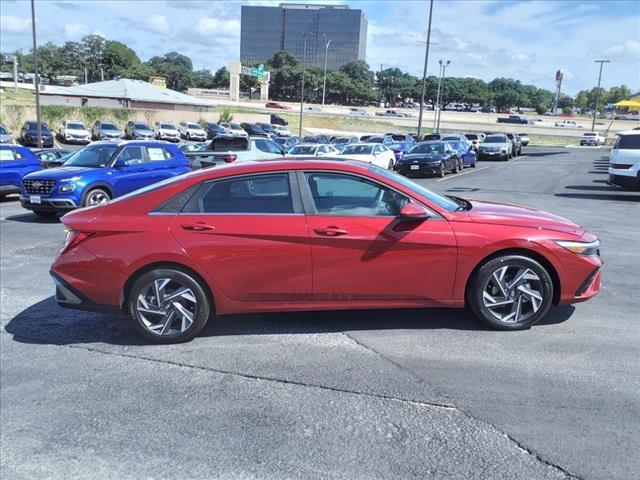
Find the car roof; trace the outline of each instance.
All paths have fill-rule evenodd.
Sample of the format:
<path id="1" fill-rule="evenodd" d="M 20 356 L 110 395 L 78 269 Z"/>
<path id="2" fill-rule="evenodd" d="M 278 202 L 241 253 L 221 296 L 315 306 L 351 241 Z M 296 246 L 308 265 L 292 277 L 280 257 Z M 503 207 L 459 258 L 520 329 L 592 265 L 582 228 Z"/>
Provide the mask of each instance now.
<path id="1" fill-rule="evenodd" d="M 134 146 L 146 146 L 153 145 L 174 146 L 169 142 L 161 140 L 101 140 L 92 142 L 89 146 L 100 145 L 113 145 L 118 147 L 127 145 Z"/>
<path id="2" fill-rule="evenodd" d="M 623 136 L 630 135 L 640 135 L 640 130 L 628 130 L 626 131 L 618 132 L 617 135 L 625 135 Z"/>

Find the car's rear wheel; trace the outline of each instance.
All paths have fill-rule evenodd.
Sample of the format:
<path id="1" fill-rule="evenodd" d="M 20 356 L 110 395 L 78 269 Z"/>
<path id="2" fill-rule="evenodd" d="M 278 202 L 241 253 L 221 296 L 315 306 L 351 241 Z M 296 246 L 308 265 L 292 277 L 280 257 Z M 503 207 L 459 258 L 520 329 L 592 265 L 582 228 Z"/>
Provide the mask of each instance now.
<path id="1" fill-rule="evenodd" d="M 445 165 L 443 161 L 440 165 L 440 170 L 438 174 L 438 175 L 440 178 L 444 178 L 446 174 L 445 167 Z"/>
<path id="2" fill-rule="evenodd" d="M 502 330 L 514 330 L 525 329 L 537 322 L 546 315 L 551 305 L 553 297 L 553 283 L 548 271 L 538 262 L 529 257 L 520 255 L 504 255 L 490 260 L 481 266 L 473 276 L 470 281 L 467 292 L 467 301 L 478 318 L 491 327 Z"/>
<path id="3" fill-rule="evenodd" d="M 100 205 L 108 202 L 111 198 L 110 194 L 107 191 L 100 188 L 96 188 L 89 191 L 86 195 L 83 201 L 83 205 L 84 207 Z"/>
<path id="4" fill-rule="evenodd" d="M 176 343 L 186 341 L 195 337 L 206 324 L 213 310 L 212 303 L 200 281 L 184 271 L 170 268 L 159 268 L 143 275 L 134 282 L 129 297 L 129 311 L 139 332 L 145 337 L 158 343 Z"/>
<path id="5" fill-rule="evenodd" d="M 388 170 L 393 170 L 394 166 L 394 164 L 393 160 L 390 160 L 387 167 Z"/>
<path id="6" fill-rule="evenodd" d="M 58 214 L 54 211 L 34 210 L 33 210 L 33 213 L 40 217 L 45 218 L 53 217 Z"/>
<path id="7" fill-rule="evenodd" d="M 459 170 L 459 163 L 457 159 L 454 159 L 454 165 L 451 171 L 453 174 L 457 174 Z"/>

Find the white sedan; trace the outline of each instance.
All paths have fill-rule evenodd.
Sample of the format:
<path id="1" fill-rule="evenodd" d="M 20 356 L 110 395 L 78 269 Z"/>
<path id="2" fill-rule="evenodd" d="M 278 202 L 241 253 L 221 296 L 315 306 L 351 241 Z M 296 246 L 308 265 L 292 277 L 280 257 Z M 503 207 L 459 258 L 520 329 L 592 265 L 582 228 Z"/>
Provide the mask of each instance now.
<path id="1" fill-rule="evenodd" d="M 393 170 L 395 163 L 395 156 L 394 152 L 382 144 L 374 143 L 364 143 L 362 144 L 353 144 L 345 147 L 340 154 L 341 157 L 347 157 L 351 159 L 364 161 L 386 169 Z"/>
<path id="2" fill-rule="evenodd" d="M 311 156 L 334 157 L 340 154 L 339 150 L 330 145 L 320 144 L 298 144 L 291 148 L 287 153 L 288 156 Z"/>

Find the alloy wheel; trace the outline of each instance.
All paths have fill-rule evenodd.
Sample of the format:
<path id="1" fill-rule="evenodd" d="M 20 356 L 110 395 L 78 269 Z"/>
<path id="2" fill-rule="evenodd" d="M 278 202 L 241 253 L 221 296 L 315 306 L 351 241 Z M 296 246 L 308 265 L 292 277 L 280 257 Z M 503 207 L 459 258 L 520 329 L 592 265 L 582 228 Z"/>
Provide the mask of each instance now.
<path id="1" fill-rule="evenodd" d="M 111 200 L 107 193 L 102 190 L 95 190 L 90 192 L 87 198 L 86 203 L 87 206 L 93 206 L 103 204 Z"/>
<path id="2" fill-rule="evenodd" d="M 145 328 L 153 334 L 163 336 L 175 336 L 181 334 L 190 328 L 196 316 L 198 308 L 198 302 L 193 290 L 176 278 L 158 278 L 145 286 L 141 291 L 137 299 L 135 308 L 140 319 Z"/>
<path id="3" fill-rule="evenodd" d="M 483 288 L 483 304 L 490 313 L 497 321 L 507 324 L 515 324 L 525 322 L 538 312 L 544 301 L 542 280 L 532 269 L 518 265 L 507 265 L 496 269 L 487 279 Z"/>

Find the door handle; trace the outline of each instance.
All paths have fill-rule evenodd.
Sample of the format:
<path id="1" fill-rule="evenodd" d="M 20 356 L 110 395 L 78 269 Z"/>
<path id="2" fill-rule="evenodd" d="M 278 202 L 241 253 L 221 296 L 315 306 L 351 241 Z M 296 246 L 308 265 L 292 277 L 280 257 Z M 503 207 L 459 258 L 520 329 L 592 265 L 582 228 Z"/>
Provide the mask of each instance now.
<path id="1" fill-rule="evenodd" d="M 200 222 L 199 222 L 195 224 L 183 224 L 182 223 L 181 228 L 188 231 L 203 231 L 214 230 L 215 228 L 216 227 Z"/>
<path id="2" fill-rule="evenodd" d="M 322 228 L 317 228 L 313 231 L 320 235 L 327 236 L 339 236 L 344 235 L 348 233 L 348 231 L 335 226 L 328 226 L 330 227 Z"/>

